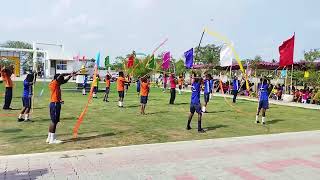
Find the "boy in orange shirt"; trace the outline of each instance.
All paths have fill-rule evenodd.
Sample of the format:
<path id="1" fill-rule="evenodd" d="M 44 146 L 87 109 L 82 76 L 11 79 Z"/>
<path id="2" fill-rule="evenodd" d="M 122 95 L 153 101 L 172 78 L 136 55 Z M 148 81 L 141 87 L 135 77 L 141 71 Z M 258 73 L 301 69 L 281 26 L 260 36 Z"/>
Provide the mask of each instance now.
<path id="1" fill-rule="evenodd" d="M 103 101 L 110 102 L 108 101 L 108 97 L 110 90 L 110 85 L 111 75 L 109 74 L 107 74 L 105 79 L 106 83 L 106 88 L 104 97 Z"/>
<path id="2" fill-rule="evenodd" d="M 180 96 L 182 94 L 182 90 L 184 81 L 183 77 L 180 75 L 178 80 L 179 94 Z"/>
<path id="3" fill-rule="evenodd" d="M 124 79 L 124 74 L 123 72 L 119 72 L 119 77 L 117 79 L 117 89 L 119 96 L 118 106 L 121 107 L 123 107 L 124 93 L 124 86 L 126 82 L 125 77 Z"/>
<path id="4" fill-rule="evenodd" d="M 12 98 L 13 84 L 12 79 L 11 81 L 11 77 L 13 70 L 13 66 L 12 68 L 8 68 L 4 67 L 2 68 L 1 69 L 1 76 L 5 82 L 5 88 L 6 86 L 5 95 L 5 102 L 3 108 L 5 110 L 12 110 L 11 105 Z"/>
<path id="5" fill-rule="evenodd" d="M 141 82 L 140 85 L 141 86 L 140 91 L 140 96 L 141 110 L 141 114 L 144 115 L 145 115 L 145 108 L 148 100 L 148 96 L 150 87 L 148 80 L 149 79 L 145 76 L 140 79 Z"/>
<path id="6" fill-rule="evenodd" d="M 63 84 L 67 83 L 74 74 L 75 73 L 73 73 L 66 78 L 65 79 L 66 74 L 57 74 L 55 75 L 53 80 L 49 83 L 50 95 L 50 103 L 49 108 L 50 106 L 50 114 L 51 122 L 49 126 L 48 138 L 47 138 L 46 142 L 50 144 L 58 144 L 63 142 L 61 141 L 56 139 L 56 135 L 55 134 L 57 125 L 60 120 L 61 104 L 63 104 L 63 102 L 61 98 L 61 91 L 60 86 Z"/>

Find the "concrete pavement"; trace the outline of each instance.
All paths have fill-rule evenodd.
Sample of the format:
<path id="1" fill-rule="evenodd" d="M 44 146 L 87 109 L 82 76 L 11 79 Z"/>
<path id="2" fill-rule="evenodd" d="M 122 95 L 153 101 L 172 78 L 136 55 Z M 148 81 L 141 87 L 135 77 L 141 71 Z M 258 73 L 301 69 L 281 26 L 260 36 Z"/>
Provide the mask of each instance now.
<path id="1" fill-rule="evenodd" d="M 312 180 L 315 179 L 320 179 L 320 131 L 311 131 L 307 132 L 289 133 L 280 134 L 205 140 L 178 142 L 158 144 L 140 145 L 110 148 L 36 154 L 5 156 L 0 157 L 0 180 L 32 179 L 91 179 L 95 180 L 102 179 L 120 179 L 155 180 L 159 179 L 194 180 L 206 179 L 249 180 L 257 180 L 268 179 L 272 180 L 295 179 L 299 180 L 304 179 Z"/>

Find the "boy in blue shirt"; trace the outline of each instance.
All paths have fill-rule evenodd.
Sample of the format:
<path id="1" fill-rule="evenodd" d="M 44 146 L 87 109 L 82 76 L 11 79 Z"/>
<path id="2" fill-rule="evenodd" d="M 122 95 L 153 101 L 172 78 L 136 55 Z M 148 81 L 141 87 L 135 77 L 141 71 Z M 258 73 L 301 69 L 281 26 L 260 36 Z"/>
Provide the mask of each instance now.
<path id="1" fill-rule="evenodd" d="M 236 100 L 240 84 L 238 79 L 235 75 L 233 82 L 233 91 L 232 89 L 233 97 L 233 103 L 236 103 Z"/>
<path id="2" fill-rule="evenodd" d="M 261 109 L 262 111 L 262 124 L 265 125 L 266 123 L 266 110 L 269 109 L 269 105 L 268 98 L 269 100 L 268 90 L 270 82 L 270 81 L 264 78 L 263 83 L 259 85 L 258 89 L 259 93 L 259 105 L 257 110 L 256 119 L 256 123 L 259 123 L 259 116 Z M 269 81 L 269 83 L 267 82 Z"/>
<path id="3" fill-rule="evenodd" d="M 209 102 L 211 89 L 210 82 L 210 76 L 211 75 L 207 74 L 204 81 L 204 106 L 202 108 L 202 112 L 207 113 L 207 110 L 206 110 L 208 102 Z"/>
<path id="4" fill-rule="evenodd" d="M 140 94 L 140 88 L 141 84 L 140 80 L 140 76 L 139 75 L 136 81 L 136 90 L 139 98 Z"/>
<path id="5" fill-rule="evenodd" d="M 33 88 L 34 78 L 35 74 L 33 72 L 32 74 L 28 74 L 23 82 L 23 90 L 22 99 L 23 107 L 18 118 L 18 122 L 19 122 L 26 121 L 24 122 L 30 121 L 29 116 L 30 111 L 31 107 L 32 100 Z M 24 114 L 24 118 L 23 116 Z"/>
<path id="6" fill-rule="evenodd" d="M 210 99 L 212 99 L 214 87 L 214 81 L 211 75 L 209 75 L 210 77 Z"/>
<path id="7" fill-rule="evenodd" d="M 192 90 L 190 108 L 190 113 L 189 115 L 186 129 L 189 130 L 191 129 L 191 121 L 195 112 L 199 113 L 198 114 L 198 131 L 199 133 L 203 133 L 206 132 L 202 129 L 201 124 L 202 115 L 200 99 L 201 85 L 201 78 L 194 77 L 191 89 Z"/>

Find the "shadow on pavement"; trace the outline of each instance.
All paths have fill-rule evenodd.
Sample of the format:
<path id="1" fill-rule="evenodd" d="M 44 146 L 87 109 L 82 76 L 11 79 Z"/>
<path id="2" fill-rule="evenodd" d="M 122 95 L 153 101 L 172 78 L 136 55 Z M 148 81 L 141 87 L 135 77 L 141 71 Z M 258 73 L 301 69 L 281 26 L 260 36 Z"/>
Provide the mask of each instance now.
<path id="1" fill-rule="evenodd" d="M 43 175 L 48 173 L 48 169 L 34 169 L 36 170 L 24 171 L 15 171 L 17 170 L 5 172 L 4 179 L 21 180 L 26 179 L 31 180 L 35 180 L 42 176 Z"/>

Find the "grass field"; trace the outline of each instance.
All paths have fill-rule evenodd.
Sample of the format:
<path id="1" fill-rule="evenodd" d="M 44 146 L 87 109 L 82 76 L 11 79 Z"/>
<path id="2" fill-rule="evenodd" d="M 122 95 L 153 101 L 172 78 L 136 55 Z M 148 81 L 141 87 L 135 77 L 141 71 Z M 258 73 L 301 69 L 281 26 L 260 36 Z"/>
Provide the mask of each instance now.
<path id="1" fill-rule="evenodd" d="M 157 143 L 188 140 L 229 137 L 274 133 L 320 129 L 320 116 L 319 111 L 306 109 L 271 105 L 270 109 L 267 113 L 268 125 L 264 127 L 261 125 L 254 124 L 255 114 L 257 104 L 249 101 L 239 100 L 236 107 L 247 113 L 238 113 L 226 103 L 224 99 L 220 97 L 215 97 L 210 103 L 208 107 L 209 113 L 203 116 L 203 127 L 207 129 L 207 133 L 203 134 L 198 134 L 196 128 L 196 116 L 192 124 L 193 128 L 190 132 L 185 130 L 189 107 L 190 94 L 177 95 L 176 104 L 172 106 L 168 104 L 170 93 L 164 93 L 159 89 L 151 89 L 149 101 L 146 109 L 147 115 L 142 117 L 139 113 L 139 99 L 135 91 L 135 87 L 131 86 L 129 92 L 125 98 L 125 108 L 117 108 L 117 94 L 114 89 L 115 85 L 113 83 L 109 103 L 102 102 L 103 93 L 98 94 L 99 98 L 94 100 L 79 131 L 79 137 L 76 141 L 72 139 L 72 131 L 75 123 L 86 102 L 87 96 L 82 96 L 80 92 L 64 90 L 62 94 L 65 103 L 62 108 L 61 121 L 57 130 L 58 138 L 67 142 L 59 145 L 49 145 L 45 143 L 48 130 L 48 125 L 50 121 L 48 110 L 49 99 L 47 85 L 42 97 L 36 97 L 34 113 L 32 115 L 33 123 L 18 123 L 15 115 L 21 110 L 9 111 L 0 110 L 0 155 L 56 151 L 73 150 L 78 149 L 97 148 L 128 145 L 150 143 Z M 22 82 L 15 82 L 14 96 L 12 106 L 14 108 L 21 109 Z M 37 96 L 44 84 L 38 83 L 36 89 Z M 62 86 L 62 88 L 76 87 L 74 83 L 70 83 Z M 2 95 L 4 89 L 2 86 L 0 92 Z M 1 104 L 3 101 L 3 95 L 1 97 Z M 104 84 L 100 84 L 101 89 Z"/>

